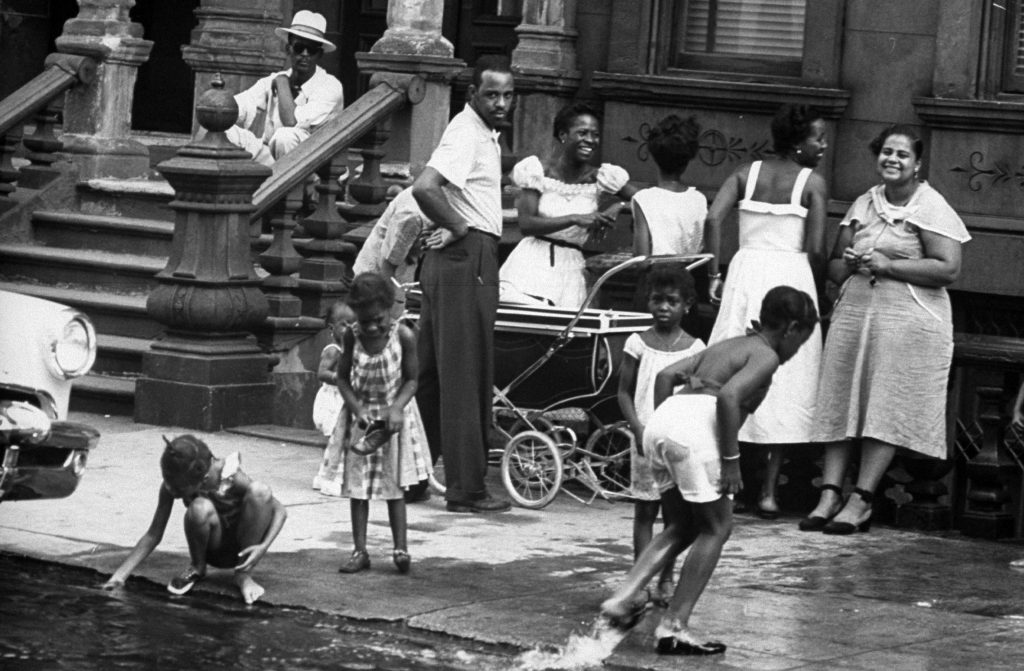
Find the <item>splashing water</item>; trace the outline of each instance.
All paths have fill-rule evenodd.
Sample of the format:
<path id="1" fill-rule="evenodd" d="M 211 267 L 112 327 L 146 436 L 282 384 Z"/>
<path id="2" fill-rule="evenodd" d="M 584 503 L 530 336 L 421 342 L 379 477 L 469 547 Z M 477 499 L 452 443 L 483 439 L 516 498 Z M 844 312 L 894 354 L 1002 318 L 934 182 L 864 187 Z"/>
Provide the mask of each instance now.
<path id="1" fill-rule="evenodd" d="M 572 671 L 580 671 L 601 666 L 603 661 L 612 654 L 615 648 L 625 637 L 627 632 L 613 627 L 603 618 L 598 618 L 588 634 L 572 634 L 565 645 L 553 651 L 546 651 L 538 649 L 528 651 L 517 657 L 516 671 L 542 671 L 552 669 Z"/>

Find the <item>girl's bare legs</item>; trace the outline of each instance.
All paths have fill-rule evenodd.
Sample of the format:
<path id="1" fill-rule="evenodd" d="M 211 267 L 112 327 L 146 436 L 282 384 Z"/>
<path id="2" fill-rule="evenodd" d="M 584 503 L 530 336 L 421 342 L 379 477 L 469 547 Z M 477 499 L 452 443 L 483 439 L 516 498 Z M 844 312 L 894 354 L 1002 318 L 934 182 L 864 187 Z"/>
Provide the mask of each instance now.
<path id="1" fill-rule="evenodd" d="M 627 616 L 634 610 L 633 605 L 636 594 L 646 586 L 651 579 L 675 559 L 694 540 L 695 530 L 689 505 L 684 502 L 677 488 L 673 488 L 665 492 L 662 497 L 662 504 L 667 526 L 643 549 L 623 583 L 610 598 L 604 601 L 601 606 L 601 613 L 612 618 L 622 618 Z"/>
<path id="2" fill-rule="evenodd" d="M 192 566 L 200 576 L 205 576 L 207 569 L 207 556 L 210 549 L 215 550 L 220 547 L 222 540 L 222 528 L 219 517 L 211 501 L 204 497 L 196 497 L 188 506 L 184 519 L 184 530 L 189 549 Z"/>
<path id="3" fill-rule="evenodd" d="M 407 573 L 410 568 L 410 559 L 407 548 L 407 517 L 406 502 L 404 497 L 387 501 L 390 525 L 392 533 L 394 545 L 393 560 L 400 573 Z"/>
<path id="4" fill-rule="evenodd" d="M 853 448 L 850 441 L 841 441 L 827 444 L 825 448 L 822 483 L 834 485 L 841 488 L 849 465 Z M 827 519 L 831 518 L 842 505 L 842 497 L 837 493 L 827 489 L 822 489 L 817 506 L 807 517 L 822 517 Z"/>
<path id="5" fill-rule="evenodd" d="M 351 498 L 350 501 L 350 510 L 354 550 L 358 552 L 366 553 L 367 528 L 368 522 L 369 504 L 368 500 Z"/>
<path id="6" fill-rule="evenodd" d="M 863 438 L 861 448 L 861 461 L 856 486 L 861 489 L 874 494 L 879 483 L 891 464 L 896 448 L 892 445 L 868 438 Z M 855 491 L 848 499 L 844 507 L 834 519 L 835 522 L 843 522 L 857 525 L 867 520 L 870 516 L 871 504 L 863 500 Z"/>
<path id="7" fill-rule="evenodd" d="M 633 533 L 634 562 L 638 559 L 642 551 L 650 544 L 653 534 L 653 528 L 661 508 L 660 501 L 644 501 L 635 502 Z M 675 557 L 672 557 L 665 565 L 660 574 L 658 581 L 658 592 L 654 598 L 661 600 L 667 600 L 671 595 L 670 590 L 672 589 Z M 665 529 L 669 525 L 665 522 Z"/>
<path id="8" fill-rule="evenodd" d="M 407 551 L 407 513 L 405 500 L 402 498 L 387 501 L 390 527 L 392 533 L 395 550 Z M 364 545 L 365 543 L 365 532 L 364 534 Z"/>
<path id="9" fill-rule="evenodd" d="M 273 517 L 273 496 L 270 487 L 259 482 L 253 482 L 244 498 L 238 524 L 238 542 L 241 550 L 262 543 Z M 250 604 L 261 598 L 265 590 L 251 577 L 253 566 L 243 571 L 235 570 L 234 580 L 245 602 Z"/>
<path id="10" fill-rule="evenodd" d="M 783 460 L 783 451 L 781 446 L 767 448 L 767 458 L 764 477 L 762 482 L 758 504 L 759 509 L 767 513 L 778 513 L 779 509 L 777 501 L 777 486 Z"/>
<path id="11" fill-rule="evenodd" d="M 707 503 L 691 503 L 697 532 L 681 570 L 677 587 L 661 625 L 674 630 L 685 629 L 688 625 L 689 619 L 694 607 L 718 563 L 723 546 L 730 536 L 733 527 L 732 502 L 728 497 L 723 496 L 717 500 Z"/>

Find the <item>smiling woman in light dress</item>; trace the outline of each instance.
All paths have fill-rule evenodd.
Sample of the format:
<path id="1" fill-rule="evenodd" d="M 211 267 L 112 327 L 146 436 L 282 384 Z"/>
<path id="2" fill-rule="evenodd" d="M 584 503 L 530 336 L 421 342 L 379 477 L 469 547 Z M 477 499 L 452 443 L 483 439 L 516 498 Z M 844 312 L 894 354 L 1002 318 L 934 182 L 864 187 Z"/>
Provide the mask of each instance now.
<path id="1" fill-rule="evenodd" d="M 605 163 L 596 168 L 593 163 L 600 145 L 600 122 L 595 111 L 585 104 L 575 103 L 561 110 L 554 119 L 554 136 L 558 143 L 552 156 L 545 163 L 535 156 L 529 156 L 515 165 L 512 171 L 512 181 L 522 189 L 516 203 L 520 229 L 524 236 L 500 269 L 501 300 L 514 303 L 543 304 L 572 308 L 579 308 L 586 298 L 587 290 L 583 246 L 591 237 L 598 237 L 614 223 L 616 207 L 599 212 L 599 198 L 602 193 L 617 195 L 625 201 L 636 191 L 628 182 L 628 173 L 620 167 Z"/>
<path id="2" fill-rule="evenodd" d="M 801 530 L 838 534 L 869 531 L 875 490 L 899 448 L 936 458 L 947 458 L 946 410 L 948 377 L 953 353 L 952 309 L 946 287 L 958 278 L 961 266 L 961 246 L 971 238 L 961 218 L 937 191 L 918 177 L 924 146 L 912 127 L 894 125 L 885 129 L 870 145 L 881 182 L 857 198 L 842 221 L 828 268 L 830 279 L 841 287 L 825 345 L 815 420 L 815 441 L 826 443 L 822 490 L 818 506 L 799 524 Z M 842 486 L 857 441 L 860 455 L 854 491 L 843 501 Z"/>

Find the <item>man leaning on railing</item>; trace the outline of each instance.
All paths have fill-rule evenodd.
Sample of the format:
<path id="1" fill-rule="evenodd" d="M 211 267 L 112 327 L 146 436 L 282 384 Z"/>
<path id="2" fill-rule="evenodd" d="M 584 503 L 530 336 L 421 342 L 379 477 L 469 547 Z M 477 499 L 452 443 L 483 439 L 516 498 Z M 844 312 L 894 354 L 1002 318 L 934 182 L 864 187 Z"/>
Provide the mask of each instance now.
<path id="1" fill-rule="evenodd" d="M 232 143 L 249 152 L 258 163 L 269 166 L 308 137 L 315 128 L 325 122 L 331 112 L 344 106 L 341 82 L 318 65 L 323 53 L 335 51 L 336 46 L 325 38 L 326 20 L 323 15 L 306 10 L 295 13 L 291 26 L 274 29 L 276 34 L 288 42 L 287 51 L 291 64 L 291 69 L 271 74 L 259 80 L 251 87 L 235 96 L 239 109 L 238 121 L 225 132 Z"/>

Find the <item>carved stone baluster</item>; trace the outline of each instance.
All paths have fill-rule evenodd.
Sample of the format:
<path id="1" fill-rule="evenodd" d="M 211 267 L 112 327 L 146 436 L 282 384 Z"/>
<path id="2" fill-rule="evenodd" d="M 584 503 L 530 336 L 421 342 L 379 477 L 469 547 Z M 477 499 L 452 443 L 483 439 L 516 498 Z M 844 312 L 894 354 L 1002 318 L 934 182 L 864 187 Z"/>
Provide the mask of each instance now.
<path id="1" fill-rule="evenodd" d="M 301 314 L 301 300 L 291 292 L 298 286 L 298 278 L 291 276 L 298 271 L 302 262 L 302 257 L 296 250 L 292 241 L 292 235 L 297 225 L 293 211 L 289 214 L 286 207 L 271 219 L 270 227 L 273 235 L 271 246 L 258 257 L 261 265 L 270 275 L 263 280 L 263 290 L 267 297 L 270 319 L 298 318 Z"/>
<path id="2" fill-rule="evenodd" d="M 384 181 L 381 172 L 382 159 L 386 154 L 382 147 L 390 135 L 390 120 L 384 120 L 363 136 L 357 144 L 363 159 L 363 164 L 360 176 L 349 183 L 349 194 L 358 203 L 342 210 L 356 218 L 368 219 L 379 216 L 387 206 L 385 202 L 388 186 Z"/>
<path id="3" fill-rule="evenodd" d="M 31 161 L 31 165 L 22 168 L 19 185 L 26 188 L 40 188 L 54 179 L 59 173 L 50 166 L 57 160 L 56 152 L 61 151 L 62 143 L 54 134 L 54 127 L 58 118 L 58 106 L 54 100 L 49 106 L 35 115 L 35 129 L 33 134 L 24 138 L 23 143 L 28 150 L 26 157 Z"/>
<path id="4" fill-rule="evenodd" d="M 344 297 L 348 287 L 345 281 L 346 266 L 342 258 L 354 258 L 357 249 L 353 244 L 343 241 L 342 237 L 351 227 L 338 211 L 337 201 L 342 189 L 338 180 L 346 171 L 344 156 L 338 155 L 317 170 L 321 182 L 315 187 L 319 197 L 317 209 L 300 222 L 304 230 L 312 239 L 302 245 L 306 256 L 300 267 L 297 293 L 302 301 L 302 314 L 306 316 L 325 317 L 333 303 Z"/>
<path id="5" fill-rule="evenodd" d="M 993 539 L 1003 538 L 1013 535 L 1014 519 L 1008 508 L 1011 498 L 1007 484 L 1015 470 L 1015 463 L 1003 444 L 1003 436 L 1006 423 L 1002 410 L 1005 405 L 1004 392 L 1000 386 L 979 386 L 977 390 L 978 402 L 978 423 L 982 429 L 981 450 L 967 464 L 968 486 L 965 509 L 960 521 L 963 535 Z"/>
<path id="6" fill-rule="evenodd" d="M 19 170 L 14 166 L 12 161 L 21 139 L 21 127 L 16 127 L 0 138 L 0 213 L 14 205 L 11 195 L 16 189 L 15 183 L 19 180 Z"/>

